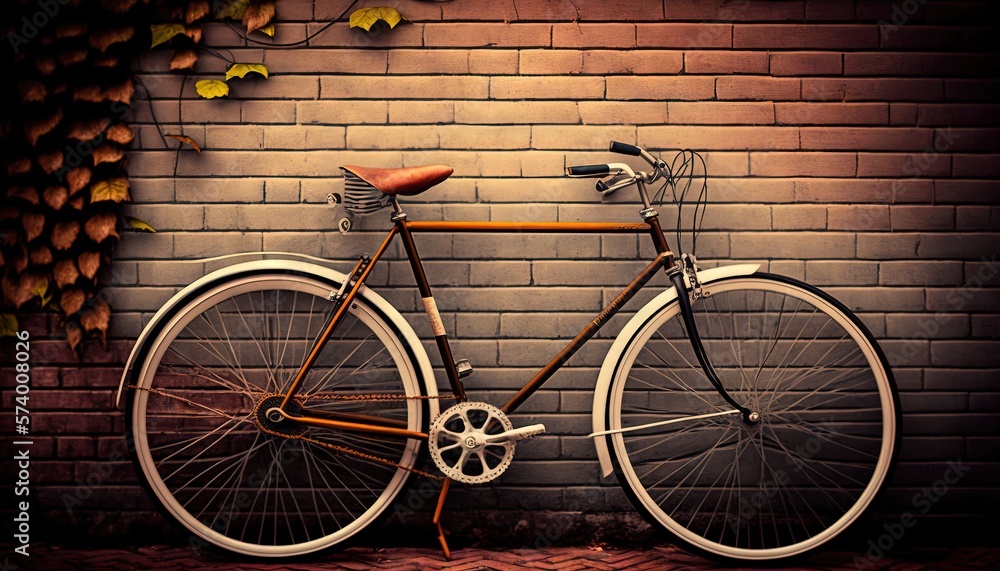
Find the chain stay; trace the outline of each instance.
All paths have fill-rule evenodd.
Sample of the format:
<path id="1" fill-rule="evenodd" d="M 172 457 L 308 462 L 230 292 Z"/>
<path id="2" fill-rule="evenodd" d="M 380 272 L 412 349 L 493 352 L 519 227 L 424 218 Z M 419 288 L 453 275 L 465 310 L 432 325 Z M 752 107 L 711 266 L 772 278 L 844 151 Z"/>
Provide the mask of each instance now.
<path id="1" fill-rule="evenodd" d="M 387 459 L 355 450 L 351 448 L 320 441 L 303 435 L 290 435 L 271 430 L 259 424 L 255 423 L 262 432 L 275 436 L 291 440 L 298 440 L 311 443 L 343 454 L 357 457 L 366 460 L 402 469 L 415 474 L 440 481 L 445 478 L 416 468 L 405 466 Z M 421 395 L 413 396 L 385 394 L 359 395 L 316 395 L 309 397 L 304 397 L 304 400 L 341 400 L 345 401 L 376 400 L 418 400 L 458 398 L 452 395 L 439 395 L 433 396 Z M 210 408 L 205 407 L 154 388 L 139 387 L 130 383 L 127 388 L 137 390 L 141 390 L 169 398 L 175 398 L 229 418 L 235 418 Z M 255 407 L 253 412 L 256 414 L 259 403 Z"/>

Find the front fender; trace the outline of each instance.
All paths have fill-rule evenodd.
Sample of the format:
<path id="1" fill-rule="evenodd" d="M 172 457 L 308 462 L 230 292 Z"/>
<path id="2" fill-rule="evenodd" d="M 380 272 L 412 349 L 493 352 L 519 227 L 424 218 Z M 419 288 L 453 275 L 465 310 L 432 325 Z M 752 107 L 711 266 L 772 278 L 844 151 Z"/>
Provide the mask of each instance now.
<path id="1" fill-rule="evenodd" d="M 616 339 L 609 351 L 600 371 L 594 394 L 592 424 L 594 433 L 607 430 L 605 419 L 608 393 L 622 355 L 626 349 L 629 342 L 636 333 L 658 310 L 676 299 L 677 293 L 675 287 L 670 287 L 645 305 L 638 312 L 626 325 Z M 708 283 L 730 277 L 750 275 L 759 270 L 759 264 L 742 264 L 715 268 L 698 272 L 698 280 L 702 283 Z M 594 440 L 603 478 L 614 472 L 606 437 L 596 436 Z"/>
<path id="2" fill-rule="evenodd" d="M 346 278 L 344 274 L 316 264 L 286 259 L 268 259 L 236 264 L 211 272 L 182 289 L 161 307 L 145 326 L 137 340 L 126 362 L 116 397 L 116 406 L 120 405 L 122 395 L 136 361 L 143 352 L 144 345 L 159 332 L 161 325 L 174 309 L 186 301 L 194 293 L 216 282 L 244 272 L 267 270 L 293 271 L 305 274 L 313 274 L 341 285 Z M 358 294 L 369 305 L 375 309 L 400 332 L 403 342 L 409 345 L 416 362 L 426 395 L 435 397 L 438 393 L 431 364 L 423 345 L 413 329 L 392 305 L 382 297 L 363 285 Z M 439 411 L 438 400 L 433 398 L 428 400 L 430 407 L 430 419 L 435 418 Z"/>

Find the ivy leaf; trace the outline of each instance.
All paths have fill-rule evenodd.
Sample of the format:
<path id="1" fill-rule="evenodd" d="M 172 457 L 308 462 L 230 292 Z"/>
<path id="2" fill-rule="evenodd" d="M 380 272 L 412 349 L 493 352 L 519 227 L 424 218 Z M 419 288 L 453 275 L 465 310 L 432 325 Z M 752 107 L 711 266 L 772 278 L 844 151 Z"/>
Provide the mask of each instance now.
<path id="1" fill-rule="evenodd" d="M 48 293 L 50 281 L 47 276 L 41 276 L 36 282 L 32 288 L 30 293 L 34 296 L 39 297 L 41 306 L 44 307 L 48 306 L 52 299 L 52 296 Z"/>
<path id="2" fill-rule="evenodd" d="M 273 1 L 268 0 L 263 2 L 253 3 L 248 6 L 243 15 L 242 22 L 247 27 L 247 34 L 261 28 L 270 23 L 275 14 L 275 5 Z"/>
<path id="3" fill-rule="evenodd" d="M 139 219 L 129 216 L 125 216 L 126 223 L 137 231 L 141 232 L 152 233 L 156 233 L 156 230 L 152 226 L 145 222 Z"/>
<path id="4" fill-rule="evenodd" d="M 109 237 L 113 236 L 118 238 L 119 236 L 116 230 L 117 218 L 114 213 L 106 213 L 95 215 L 86 222 L 84 228 L 87 235 L 96 243 L 101 243 Z"/>
<path id="5" fill-rule="evenodd" d="M 54 210 L 60 210 L 65 205 L 68 200 L 69 195 L 67 189 L 61 186 L 47 187 L 43 194 L 45 202 Z"/>
<path id="6" fill-rule="evenodd" d="M 99 50 L 103 53 L 112 45 L 130 40 L 134 34 L 134 26 L 126 26 L 128 27 L 117 28 L 90 34 L 88 39 L 91 46 Z"/>
<path id="7" fill-rule="evenodd" d="M 210 3 L 206 0 L 193 0 L 188 4 L 185 16 L 186 23 L 190 24 L 199 19 L 207 16 L 210 10 Z"/>
<path id="8" fill-rule="evenodd" d="M 64 259 L 56 263 L 53 272 L 53 276 L 56 280 L 56 284 L 59 289 L 63 289 L 76 282 L 80 274 L 73 259 Z"/>
<path id="9" fill-rule="evenodd" d="M 102 163 L 112 163 L 120 161 L 124 157 L 124 153 L 121 148 L 111 143 L 104 143 L 94 149 L 92 155 L 94 166 L 96 166 Z"/>
<path id="10" fill-rule="evenodd" d="M 202 98 L 209 99 L 228 96 L 229 92 L 229 85 L 223 81 L 217 80 L 202 80 L 195 83 L 195 90 Z"/>
<path id="11" fill-rule="evenodd" d="M 77 259 L 77 264 L 82 275 L 90 279 L 94 278 L 100 268 L 100 254 L 95 251 L 85 251 L 80 254 Z"/>
<path id="12" fill-rule="evenodd" d="M 17 319 L 14 314 L 4 313 L 0 315 L 0 337 L 14 337 L 19 331 L 19 327 Z"/>
<path id="13" fill-rule="evenodd" d="M 130 185 L 128 179 L 123 177 L 120 177 L 98 182 L 91 185 L 91 203 L 106 201 L 112 201 L 120 203 L 129 199 L 129 191 Z"/>
<path id="14" fill-rule="evenodd" d="M 119 123 L 114 125 L 107 131 L 106 135 L 107 139 L 113 142 L 125 145 L 131 142 L 134 137 L 133 131 L 123 123 Z"/>
<path id="15" fill-rule="evenodd" d="M 263 33 L 268 36 L 273 38 L 275 34 L 275 25 L 272 23 L 257 30 L 259 32 Z"/>
<path id="16" fill-rule="evenodd" d="M 78 167 L 68 172 L 66 177 L 69 193 L 71 197 L 88 185 L 91 179 L 91 172 L 88 168 L 82 167 Z"/>
<path id="17" fill-rule="evenodd" d="M 22 220 L 22 225 L 25 230 L 26 236 L 25 243 L 30 242 L 42 234 L 45 224 L 45 217 L 40 213 L 34 212 L 24 213 Z"/>
<path id="18" fill-rule="evenodd" d="M 155 47 L 169 41 L 177 35 L 185 33 L 185 25 L 174 23 L 172 24 L 155 24 L 150 26 L 152 37 L 151 47 Z"/>
<path id="19" fill-rule="evenodd" d="M 190 137 L 185 135 L 175 134 L 167 134 L 166 137 L 174 138 L 182 143 L 190 145 L 193 149 L 199 153 L 201 153 L 202 150 L 199 144 Z"/>
<path id="20" fill-rule="evenodd" d="M 198 60 L 198 53 L 193 49 L 176 50 L 171 58 L 169 65 L 169 69 L 173 71 L 189 69 L 193 69 Z"/>
<path id="21" fill-rule="evenodd" d="M 67 336 L 67 341 L 73 351 L 77 352 L 79 347 L 82 343 L 83 339 L 83 334 L 82 330 L 78 324 L 74 322 L 67 322 L 65 325 L 65 329 Z"/>
<path id="22" fill-rule="evenodd" d="M 60 299 L 60 307 L 63 311 L 64 317 L 68 317 L 78 312 L 83 306 L 85 299 L 85 295 L 83 291 L 79 289 L 70 289 L 62 292 Z"/>
<path id="23" fill-rule="evenodd" d="M 94 304 L 80 315 L 80 324 L 86 332 L 99 331 L 101 336 L 102 345 L 106 347 L 106 334 L 110 319 L 110 308 L 103 298 L 99 297 L 94 297 Z"/>
<path id="24" fill-rule="evenodd" d="M 395 8 L 384 7 L 376 7 L 359 9 L 351 14 L 349 22 L 351 28 L 359 27 L 366 31 L 370 31 L 371 26 L 380 20 L 386 22 L 389 26 L 391 30 L 402 21 L 410 21 L 400 14 Z"/>
<path id="25" fill-rule="evenodd" d="M 33 249 L 30 254 L 30 260 L 33 265 L 38 266 L 44 266 L 52 263 L 53 259 L 51 250 L 45 246 L 40 246 Z"/>
<path id="26" fill-rule="evenodd" d="M 80 229 L 78 221 L 72 220 L 70 221 L 57 223 L 54 227 L 50 239 L 52 246 L 58 250 L 66 250 L 70 248 L 77 238 Z"/>
<path id="27" fill-rule="evenodd" d="M 218 9 L 215 17 L 218 19 L 223 19 L 228 18 L 241 20 L 249 5 L 249 0 L 231 0 L 228 4 Z"/>
<path id="28" fill-rule="evenodd" d="M 120 84 L 105 89 L 104 94 L 109 100 L 119 102 L 127 105 L 131 105 L 131 100 L 134 93 L 134 86 L 131 79 L 127 79 Z"/>
<path id="29" fill-rule="evenodd" d="M 261 75 L 265 78 L 268 78 L 268 70 L 264 64 L 248 64 L 238 63 L 233 65 L 226 71 L 226 82 L 235 77 L 244 78 L 247 73 L 256 73 Z"/>

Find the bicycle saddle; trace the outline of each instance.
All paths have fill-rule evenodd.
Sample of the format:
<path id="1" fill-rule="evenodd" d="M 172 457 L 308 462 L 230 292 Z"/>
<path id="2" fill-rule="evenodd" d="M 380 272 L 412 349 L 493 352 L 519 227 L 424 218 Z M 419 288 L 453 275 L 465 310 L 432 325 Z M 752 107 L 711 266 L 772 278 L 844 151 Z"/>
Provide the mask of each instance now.
<path id="1" fill-rule="evenodd" d="M 342 169 L 351 173 L 387 195 L 397 195 L 410 196 L 419 194 L 447 179 L 454 171 L 451 167 L 444 165 L 430 165 L 400 168 L 372 168 L 349 165 L 344 165 Z"/>

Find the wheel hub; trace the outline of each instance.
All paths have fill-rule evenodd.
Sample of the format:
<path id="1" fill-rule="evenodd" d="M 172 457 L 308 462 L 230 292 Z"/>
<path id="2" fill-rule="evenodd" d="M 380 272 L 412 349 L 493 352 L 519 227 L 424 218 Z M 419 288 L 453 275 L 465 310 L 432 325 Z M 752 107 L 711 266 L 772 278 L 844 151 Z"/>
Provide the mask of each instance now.
<path id="1" fill-rule="evenodd" d="M 304 433 L 309 427 L 287 420 L 277 411 L 284 399 L 284 395 L 267 395 L 256 404 L 254 418 L 255 422 L 260 429 L 266 432 L 272 433 L 276 432 L 288 436 L 296 436 Z M 289 405 L 286 412 L 291 415 L 295 415 L 301 412 L 302 408 L 294 399 Z"/>

